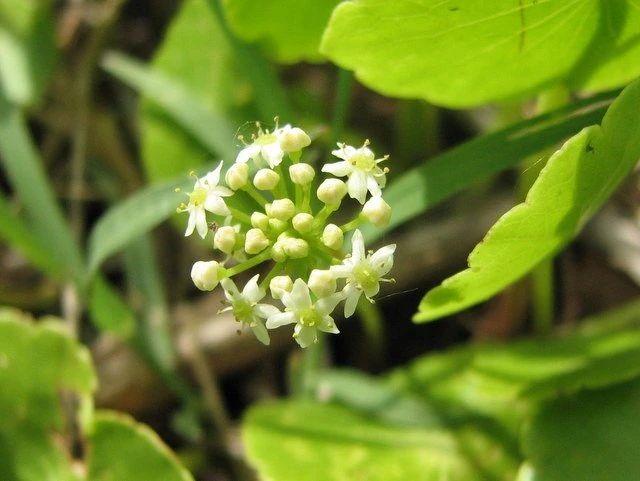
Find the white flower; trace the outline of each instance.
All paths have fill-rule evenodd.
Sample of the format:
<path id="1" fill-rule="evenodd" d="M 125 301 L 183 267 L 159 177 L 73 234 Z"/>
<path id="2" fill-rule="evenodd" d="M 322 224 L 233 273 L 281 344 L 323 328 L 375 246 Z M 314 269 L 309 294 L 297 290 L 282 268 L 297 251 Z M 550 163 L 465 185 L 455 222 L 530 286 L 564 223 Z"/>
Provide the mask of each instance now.
<path id="1" fill-rule="evenodd" d="M 352 239 L 352 254 L 344 260 L 342 264 L 330 267 L 330 269 L 337 278 L 345 278 L 347 282 L 342 292 L 345 298 L 344 314 L 347 318 L 354 313 L 361 295 L 364 291 L 365 296 L 370 299 L 379 292 L 379 282 L 387 280 L 382 277 L 389 273 L 393 265 L 393 255 L 396 248 L 395 243 L 381 248 L 374 253 L 367 256 L 365 250 L 363 236 L 359 230 L 355 230 Z"/>
<path id="2" fill-rule="evenodd" d="M 223 198 L 233 195 L 233 191 L 226 187 L 218 185 L 220 178 L 220 174 L 223 163 L 222 160 L 217 168 L 207 174 L 203 177 L 196 180 L 193 190 L 189 195 L 189 203 L 182 210 L 189 213 L 189 217 L 185 236 L 191 235 L 195 229 L 202 238 L 205 238 L 208 231 L 207 219 L 205 211 L 224 216 L 229 215 L 230 212 Z"/>
<path id="3" fill-rule="evenodd" d="M 260 131 L 258 135 L 253 142 L 240 151 L 236 159 L 236 163 L 246 163 L 251 159 L 259 165 L 262 161 L 266 162 L 272 169 L 278 166 L 282 161 L 285 153 L 282 148 L 279 137 L 279 129 L 276 129 L 273 133 Z"/>
<path id="4" fill-rule="evenodd" d="M 304 348 L 316 342 L 318 338 L 318 330 L 329 333 L 337 334 L 339 331 L 333 319 L 330 315 L 342 298 L 341 294 L 337 293 L 330 296 L 321 298 L 313 302 L 307 284 L 301 279 L 296 279 L 290 292 L 284 292 L 281 299 L 286 311 L 269 316 L 266 322 L 266 328 L 273 329 L 284 325 L 296 323 L 293 336 L 299 345 Z"/>
<path id="5" fill-rule="evenodd" d="M 370 198 L 364 205 L 362 211 L 363 216 L 378 227 L 384 227 L 388 225 L 391 217 L 391 208 L 382 198 L 382 196 L 378 195 Z"/>
<path id="6" fill-rule="evenodd" d="M 258 279 L 259 275 L 255 275 L 245 286 L 240 293 L 233 280 L 227 277 L 221 281 L 225 296 L 232 305 L 222 311 L 232 310 L 235 317 L 238 321 L 249 326 L 252 330 L 259 341 L 266 345 L 270 343 L 269 335 L 263 320 L 280 312 L 277 308 L 269 304 L 259 303 L 267 293 L 258 286 Z"/>
<path id="7" fill-rule="evenodd" d="M 297 127 L 293 127 L 288 124 L 276 131 L 280 142 L 281 147 L 284 151 L 289 153 L 301 151 L 304 148 L 310 145 L 311 139 L 305 131 Z"/>
<path id="8" fill-rule="evenodd" d="M 351 146 L 339 143 L 339 149 L 332 152 L 333 155 L 344 160 L 334 163 L 326 164 L 322 167 L 322 171 L 332 174 L 338 177 L 348 176 L 347 186 L 350 197 L 356 199 L 362 204 L 364 204 L 368 190 L 373 196 L 381 195 L 381 188 L 385 186 L 386 182 L 385 171 L 377 165 L 388 158 L 387 156 L 376 160 L 374 153 L 367 147 L 367 143 L 363 146 L 357 149 Z"/>

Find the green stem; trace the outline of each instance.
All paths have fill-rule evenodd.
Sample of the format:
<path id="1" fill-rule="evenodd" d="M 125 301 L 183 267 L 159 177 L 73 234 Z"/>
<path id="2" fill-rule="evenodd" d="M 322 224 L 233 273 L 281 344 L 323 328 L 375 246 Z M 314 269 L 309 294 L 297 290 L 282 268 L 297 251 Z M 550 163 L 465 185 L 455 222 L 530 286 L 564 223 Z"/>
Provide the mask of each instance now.
<path id="1" fill-rule="evenodd" d="M 263 208 L 268 201 L 250 182 L 249 182 L 241 189 L 249 195 Z"/>
<path id="2" fill-rule="evenodd" d="M 258 265 L 259 264 L 267 260 L 271 259 L 271 252 L 268 246 L 263 252 L 231 268 L 225 270 L 225 277 L 231 277 L 236 275 Z"/>
<path id="3" fill-rule="evenodd" d="M 363 220 L 359 214 L 357 217 L 341 226 L 340 227 L 343 232 L 349 232 L 359 227 Z"/>
<path id="4" fill-rule="evenodd" d="M 325 204 L 315 217 L 314 225 L 316 228 L 321 226 L 325 224 L 327 220 L 331 215 L 334 212 L 339 208 L 339 204 L 335 205 L 331 205 Z"/>
<path id="5" fill-rule="evenodd" d="M 232 207 L 228 206 L 230 212 L 231 212 L 232 216 L 236 218 L 239 221 L 248 225 L 251 225 L 251 220 L 250 216 L 243 212 L 239 210 Z"/>

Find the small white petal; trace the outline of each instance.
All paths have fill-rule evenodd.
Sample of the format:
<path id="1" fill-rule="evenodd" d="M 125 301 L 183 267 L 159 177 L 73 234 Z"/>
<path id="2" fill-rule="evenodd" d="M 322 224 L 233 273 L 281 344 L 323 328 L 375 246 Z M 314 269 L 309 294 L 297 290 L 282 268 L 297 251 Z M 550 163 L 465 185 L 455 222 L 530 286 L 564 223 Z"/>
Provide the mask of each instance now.
<path id="1" fill-rule="evenodd" d="M 257 304 L 253 309 L 254 314 L 258 317 L 265 319 L 276 315 L 281 312 L 274 306 L 267 304 L 261 303 L 263 304 Z"/>
<path id="2" fill-rule="evenodd" d="M 331 314 L 339 302 L 341 302 L 344 298 L 343 293 L 336 293 L 326 297 L 322 298 L 317 301 L 315 305 L 315 309 L 320 315 L 325 316 Z"/>
<path id="3" fill-rule="evenodd" d="M 195 223 L 196 229 L 199 235 L 204 239 L 207 236 L 208 228 L 205 211 L 201 208 L 196 208 L 198 209 L 194 209 L 195 219 Z"/>
<path id="4" fill-rule="evenodd" d="M 301 348 L 305 348 L 314 343 L 317 342 L 317 331 L 315 327 L 302 326 L 301 324 L 297 324 L 294 331 L 294 338 Z"/>
<path id="5" fill-rule="evenodd" d="M 352 164 L 346 161 L 337 162 L 326 164 L 322 167 L 322 171 L 340 177 L 346 176 L 350 174 L 354 170 Z"/>
<path id="6" fill-rule="evenodd" d="M 225 278 L 220 282 L 223 288 L 224 292 L 226 298 L 231 302 L 235 301 L 241 298 L 241 295 L 236 285 L 233 280 L 229 278 Z"/>
<path id="7" fill-rule="evenodd" d="M 282 298 L 283 304 L 289 308 L 295 310 L 302 310 L 310 308 L 312 304 L 308 287 L 304 281 L 298 278 L 294 283 L 291 292 L 285 293 Z"/>
<path id="8" fill-rule="evenodd" d="M 334 265 L 329 268 L 336 278 L 345 278 L 350 276 L 353 270 L 352 266 L 343 264 L 339 264 L 341 265 Z"/>
<path id="9" fill-rule="evenodd" d="M 185 236 L 189 236 L 194 232 L 196 220 L 197 215 L 196 214 L 194 210 L 189 211 L 189 216 L 187 226 L 185 233 Z"/>
<path id="10" fill-rule="evenodd" d="M 291 324 L 296 322 L 296 315 L 292 312 L 282 312 L 269 316 L 266 322 L 266 328 L 271 329 L 277 328 L 281 326 Z"/>
<path id="11" fill-rule="evenodd" d="M 347 182 L 348 192 L 350 197 L 355 199 L 362 204 L 364 204 L 366 200 L 367 190 L 367 176 L 363 171 L 359 170 L 354 170 L 349 177 Z"/>
<path id="12" fill-rule="evenodd" d="M 351 262 L 354 264 L 358 263 L 365 259 L 365 249 L 364 240 L 361 231 L 358 229 L 356 229 L 352 237 L 352 249 Z"/>
<path id="13" fill-rule="evenodd" d="M 371 298 L 378 294 L 380 287 L 379 283 L 376 283 L 376 284 L 370 287 L 364 289 L 364 293 L 366 297 Z"/>
<path id="14" fill-rule="evenodd" d="M 329 316 L 325 316 L 322 320 L 318 327 L 321 331 L 328 333 L 334 334 L 338 334 L 340 332 L 336 325 L 334 320 L 333 318 Z"/>
<path id="15" fill-rule="evenodd" d="M 379 185 L 377 180 L 373 175 L 369 174 L 368 176 L 367 174 L 367 188 L 369 192 L 370 192 L 372 196 L 378 196 L 382 194 L 382 192 Z"/>
<path id="16" fill-rule="evenodd" d="M 236 163 L 247 163 L 251 159 L 255 159 L 256 156 L 259 155 L 260 147 L 254 144 L 253 144 L 246 147 L 240 151 L 236 159 Z"/>
<path id="17" fill-rule="evenodd" d="M 378 274 L 382 276 L 386 275 L 391 269 L 393 265 L 393 256 L 396 249 L 396 244 L 390 244 L 392 245 L 385 246 L 379 249 L 370 257 L 370 261 L 373 266 Z"/>
<path id="18" fill-rule="evenodd" d="M 345 290 L 348 291 L 344 306 L 344 316 L 348 317 L 352 316 L 355 312 L 359 300 L 362 293 L 359 289 L 347 287 Z"/>
<path id="19" fill-rule="evenodd" d="M 212 171 L 208 173 L 203 177 L 202 181 L 210 187 L 213 187 L 218 185 L 220 177 L 220 173 L 222 168 L 223 162 L 221 161 L 216 168 Z"/>
<path id="20" fill-rule="evenodd" d="M 251 325 L 251 329 L 256 337 L 262 344 L 266 345 L 270 345 L 270 338 L 267 329 L 263 323 L 258 321 Z"/>
<path id="21" fill-rule="evenodd" d="M 242 293 L 242 297 L 248 301 L 253 304 L 259 301 L 266 295 L 265 291 L 260 289 L 258 283 L 259 274 L 255 274 L 247 283 L 243 289 Z"/>
<path id="22" fill-rule="evenodd" d="M 206 210 L 215 214 L 223 216 L 230 215 L 231 213 L 226 205 L 225 201 L 220 197 L 214 194 L 211 194 L 206 197 L 206 199 L 204 203 L 204 207 Z"/>
<path id="23" fill-rule="evenodd" d="M 262 155 L 270 166 L 271 168 L 275 168 L 277 166 L 282 162 L 284 154 L 279 143 L 275 141 L 274 143 L 263 146 L 261 151 Z"/>
<path id="24" fill-rule="evenodd" d="M 234 191 L 224 186 L 213 186 L 209 191 L 210 193 L 220 197 L 228 197 L 233 195 Z"/>

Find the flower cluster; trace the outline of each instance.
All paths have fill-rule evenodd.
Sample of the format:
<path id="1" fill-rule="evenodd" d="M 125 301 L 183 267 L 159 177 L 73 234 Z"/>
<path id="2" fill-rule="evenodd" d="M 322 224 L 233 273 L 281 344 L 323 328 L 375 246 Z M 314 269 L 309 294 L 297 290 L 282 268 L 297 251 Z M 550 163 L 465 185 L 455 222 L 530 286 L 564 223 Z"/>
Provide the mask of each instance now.
<path id="1" fill-rule="evenodd" d="M 225 310 L 232 311 L 237 321 L 251 328 L 259 342 L 269 344 L 269 330 L 294 323 L 293 336 L 302 348 L 317 342 L 319 331 L 335 334 L 339 332 L 332 314 L 343 301 L 345 318 L 353 315 L 363 294 L 371 303 L 392 267 L 395 245 L 388 245 L 374 252 L 366 251 L 363 237 L 358 227 L 365 221 L 380 227 L 388 225 L 392 210 L 382 197 L 388 170 L 378 165 L 389 157 L 376 158 L 367 141 L 359 148 L 341 144 L 331 153 L 341 161 L 323 165 L 321 170 L 333 176 L 320 181 L 313 166 L 301 160 L 304 150 L 312 141 L 302 129 L 288 125 L 269 131 L 258 126 L 258 130 L 223 176 L 223 161 L 212 171 L 197 180 L 186 204 L 182 204 L 178 210 L 189 214 L 185 236 L 196 232 L 204 239 L 213 232 L 213 247 L 224 255 L 221 260 L 198 261 L 193 265 L 191 276 L 196 287 L 209 292 L 221 284 L 229 305 Z M 347 194 L 362 206 L 355 218 L 340 226 L 329 221 L 337 212 Z M 260 282 L 258 273 L 240 290 L 232 278 L 263 263 L 271 263 L 271 268 Z M 345 236 L 352 232 L 350 253 L 344 254 Z M 269 290 L 273 303 L 263 302 Z"/>

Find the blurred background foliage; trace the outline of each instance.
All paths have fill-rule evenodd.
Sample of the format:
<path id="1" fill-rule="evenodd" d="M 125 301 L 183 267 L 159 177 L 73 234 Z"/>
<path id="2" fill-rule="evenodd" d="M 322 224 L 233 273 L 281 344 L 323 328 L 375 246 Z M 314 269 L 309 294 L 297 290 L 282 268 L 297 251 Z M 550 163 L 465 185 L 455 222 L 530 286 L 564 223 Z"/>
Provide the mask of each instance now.
<path id="1" fill-rule="evenodd" d="M 640 152 L 640 45 L 640 8 L 633 0 L 510 1 L 362 0 L 256 1 L 241 0 L 0 0 L 0 240 L 0 362 L 0 481 L 250 480 L 297 481 L 382 480 L 627 481 L 640 476 L 639 440 L 640 308 L 640 237 L 636 165 Z M 377 153 L 391 153 L 390 184 L 384 196 L 395 211 L 387 229 L 363 231 L 370 242 L 398 243 L 394 285 L 386 288 L 377 304 L 360 308 L 357 320 L 342 324 L 340 336 L 302 354 L 286 335 L 276 335 L 267 349 L 242 332 L 227 314 L 218 314 L 222 297 L 197 293 L 187 277 L 192 261 L 208 252 L 205 243 L 182 238 L 183 219 L 172 216 L 192 181 L 188 173 L 206 171 L 218 158 L 231 162 L 257 120 L 271 126 L 276 118 L 303 127 L 314 138 L 313 162 L 324 162 L 336 140 L 357 143 L 368 137 Z"/>

